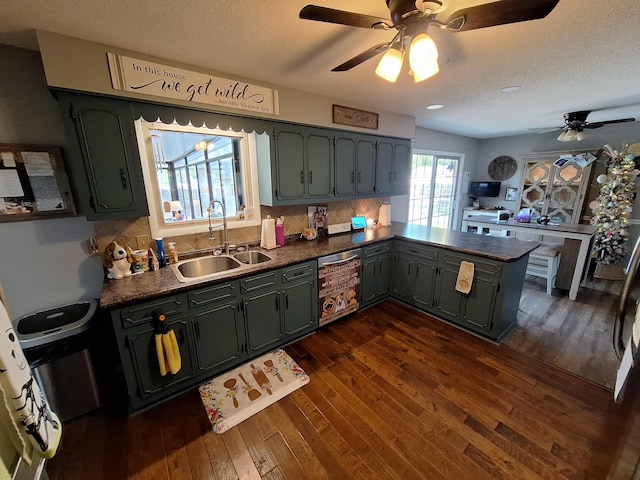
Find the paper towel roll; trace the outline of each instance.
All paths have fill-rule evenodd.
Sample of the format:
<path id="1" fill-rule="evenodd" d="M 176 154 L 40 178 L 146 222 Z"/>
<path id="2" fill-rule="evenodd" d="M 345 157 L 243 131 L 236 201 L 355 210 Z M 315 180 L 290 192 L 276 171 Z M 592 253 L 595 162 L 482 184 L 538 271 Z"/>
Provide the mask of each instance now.
<path id="1" fill-rule="evenodd" d="M 381 204 L 379 211 L 379 216 L 378 221 L 380 225 L 385 226 L 390 226 L 391 224 L 391 205 L 386 203 L 382 205 Z"/>
<path id="2" fill-rule="evenodd" d="M 263 219 L 262 223 L 261 242 L 260 247 L 267 249 L 272 249 L 276 247 L 276 242 L 275 223 L 274 219 L 267 215 L 267 219 Z"/>

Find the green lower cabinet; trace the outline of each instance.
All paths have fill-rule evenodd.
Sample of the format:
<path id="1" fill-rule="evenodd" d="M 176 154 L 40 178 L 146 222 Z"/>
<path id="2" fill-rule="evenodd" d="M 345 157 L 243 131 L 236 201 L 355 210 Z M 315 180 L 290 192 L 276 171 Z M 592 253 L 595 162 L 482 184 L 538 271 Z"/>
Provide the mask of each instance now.
<path id="1" fill-rule="evenodd" d="M 517 323 L 517 312 L 520 299 L 527 259 L 526 256 L 515 262 L 504 262 L 462 254 L 446 252 L 441 256 L 436 291 L 437 298 L 435 312 L 439 316 L 480 334 L 496 340 L 501 340 Z M 474 274 L 470 292 L 465 294 L 455 290 L 461 261 L 471 262 L 474 266 Z"/>
<path id="2" fill-rule="evenodd" d="M 130 362 L 125 362 L 125 368 L 130 368 L 137 381 L 137 395 L 141 398 L 153 396 L 170 387 L 185 382 L 193 375 L 192 350 L 189 343 L 188 326 L 188 320 L 185 318 L 169 321 L 168 327 L 174 330 L 178 343 L 181 357 L 181 370 L 176 374 L 167 373 L 165 377 L 161 375 L 156 349 L 154 328 L 149 326 L 138 328 L 126 334 L 124 343 L 129 350 L 130 356 Z"/>
<path id="3" fill-rule="evenodd" d="M 279 270 L 275 281 L 280 285 L 272 286 L 274 282 L 268 275 L 259 275 L 242 280 L 243 289 L 251 288 L 255 289 L 243 295 L 243 303 L 247 334 L 246 335 L 249 356 L 275 348 L 294 338 L 314 330 L 317 326 L 317 267 L 315 261 L 295 265 Z M 260 285 L 266 286 L 260 290 Z"/>
<path id="4" fill-rule="evenodd" d="M 194 339 L 196 362 L 198 373 L 221 370 L 227 366 L 237 363 L 246 357 L 244 320 L 238 302 L 233 301 L 218 305 L 197 313 L 191 317 L 192 336 Z"/>
<path id="5" fill-rule="evenodd" d="M 416 306 L 420 307 L 431 308 L 434 303 L 434 293 L 436 282 L 436 265 L 437 264 L 421 260 L 417 260 L 414 262 L 415 272 L 413 296 L 413 301 Z"/>
<path id="6" fill-rule="evenodd" d="M 517 314 L 527 262 L 527 256 L 513 262 L 505 262 L 439 249 L 435 249 L 402 241 L 394 241 L 392 296 L 445 320 L 486 337 L 500 341 L 517 323 Z M 468 294 L 463 294 L 455 289 L 462 260 L 474 263 L 474 275 L 471 289 Z"/>
<path id="7" fill-rule="evenodd" d="M 247 340 L 248 352 L 250 356 L 256 353 L 269 350 L 279 344 L 283 337 L 283 328 L 281 318 L 281 300 L 280 287 L 277 288 L 258 292 L 243 296 L 243 302 L 247 331 Z"/>
<path id="8" fill-rule="evenodd" d="M 442 314 L 452 317 L 458 320 L 486 330 L 491 330 L 497 295 L 500 287 L 499 278 L 488 278 L 475 273 L 471 290 L 467 295 L 455 290 L 459 269 L 443 268 L 440 273 L 437 310 Z"/>
<path id="9" fill-rule="evenodd" d="M 395 255 L 393 265 L 392 294 L 398 298 L 410 302 L 413 297 L 414 281 L 414 277 L 411 275 L 412 259 L 406 256 Z"/>
<path id="10" fill-rule="evenodd" d="M 128 392 L 130 412 L 138 411 L 195 386 L 222 372 L 234 367 L 255 356 L 282 346 L 316 329 L 318 325 L 317 310 L 317 264 L 314 260 L 224 283 L 218 283 L 176 294 L 130 305 L 110 312 Z M 159 313 L 166 313 L 168 326 L 174 330 L 179 344 L 182 366 L 178 374 L 161 376 L 155 345 L 155 319 Z"/>
<path id="11" fill-rule="evenodd" d="M 365 307 L 383 299 L 387 297 L 390 292 L 391 286 L 391 242 L 384 242 L 384 243 L 368 247 L 362 248 L 362 256 L 361 295 L 360 303 L 361 307 Z"/>
<path id="12" fill-rule="evenodd" d="M 284 332 L 286 337 L 293 337 L 311 331 L 317 327 L 316 312 L 316 303 L 312 300 L 317 296 L 315 279 L 309 279 L 302 282 L 290 285 L 286 285 L 283 290 L 284 314 Z"/>
<path id="13" fill-rule="evenodd" d="M 436 250 L 398 242 L 394 247 L 393 266 L 392 295 L 420 308 L 431 308 L 434 303 L 434 295 L 436 282 L 437 266 L 436 261 L 438 254 Z"/>

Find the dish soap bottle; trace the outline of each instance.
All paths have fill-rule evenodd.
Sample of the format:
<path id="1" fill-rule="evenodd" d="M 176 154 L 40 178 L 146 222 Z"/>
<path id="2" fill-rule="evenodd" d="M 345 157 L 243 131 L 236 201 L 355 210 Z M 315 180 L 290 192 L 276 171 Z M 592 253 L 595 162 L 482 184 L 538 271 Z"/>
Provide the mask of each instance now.
<path id="1" fill-rule="evenodd" d="M 168 250 L 169 264 L 174 264 L 178 262 L 178 253 L 175 246 L 175 242 L 169 242 L 168 245 Z"/>
<path id="2" fill-rule="evenodd" d="M 284 217 L 282 216 L 277 219 L 277 221 L 275 226 L 276 240 L 276 245 L 281 246 L 285 245 L 284 224 Z"/>
<path id="3" fill-rule="evenodd" d="M 161 268 L 166 267 L 167 263 L 167 257 L 164 250 L 163 243 L 163 238 L 161 237 L 159 238 L 155 238 L 156 244 L 157 255 L 159 264 L 159 268 Z"/>

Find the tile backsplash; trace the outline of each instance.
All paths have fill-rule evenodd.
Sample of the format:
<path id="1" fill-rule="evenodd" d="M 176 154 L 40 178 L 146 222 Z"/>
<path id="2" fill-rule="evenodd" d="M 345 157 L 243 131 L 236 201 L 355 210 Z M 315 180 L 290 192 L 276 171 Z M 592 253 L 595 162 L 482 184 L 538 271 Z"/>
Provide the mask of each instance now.
<path id="1" fill-rule="evenodd" d="M 150 239 L 150 244 L 154 246 L 147 217 L 135 219 L 103 221 L 94 222 L 99 248 L 102 253 L 108 243 L 116 239 L 129 245 L 132 249 L 136 249 L 136 237 L 140 235 L 148 235 Z M 368 218 L 377 219 L 380 205 L 390 199 L 384 198 L 363 199 L 345 202 L 319 203 L 327 206 L 328 224 L 350 222 L 351 217 L 355 215 L 362 215 Z M 300 234 L 307 225 L 308 204 L 282 207 L 261 207 L 261 213 L 263 218 L 270 214 L 272 218 L 285 217 L 285 236 Z M 165 249 L 168 241 L 175 242 L 178 253 L 184 253 L 216 247 L 222 243 L 222 231 L 218 229 L 215 233 L 216 240 L 210 240 L 208 232 L 164 238 Z M 234 244 L 260 243 L 261 226 L 255 226 L 228 230 L 229 242 Z"/>

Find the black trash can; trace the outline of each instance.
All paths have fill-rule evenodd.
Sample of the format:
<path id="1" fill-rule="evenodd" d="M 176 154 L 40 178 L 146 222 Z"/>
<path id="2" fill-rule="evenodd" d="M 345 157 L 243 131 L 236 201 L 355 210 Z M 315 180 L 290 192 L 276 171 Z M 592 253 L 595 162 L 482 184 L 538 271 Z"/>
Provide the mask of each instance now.
<path id="1" fill-rule="evenodd" d="M 14 327 L 25 355 L 44 394 L 53 410 L 63 422 L 84 414 L 100 406 L 101 400 L 93 364 L 91 351 L 95 340 L 94 323 L 97 307 L 97 300 L 87 300 L 21 316 L 14 321 Z"/>

